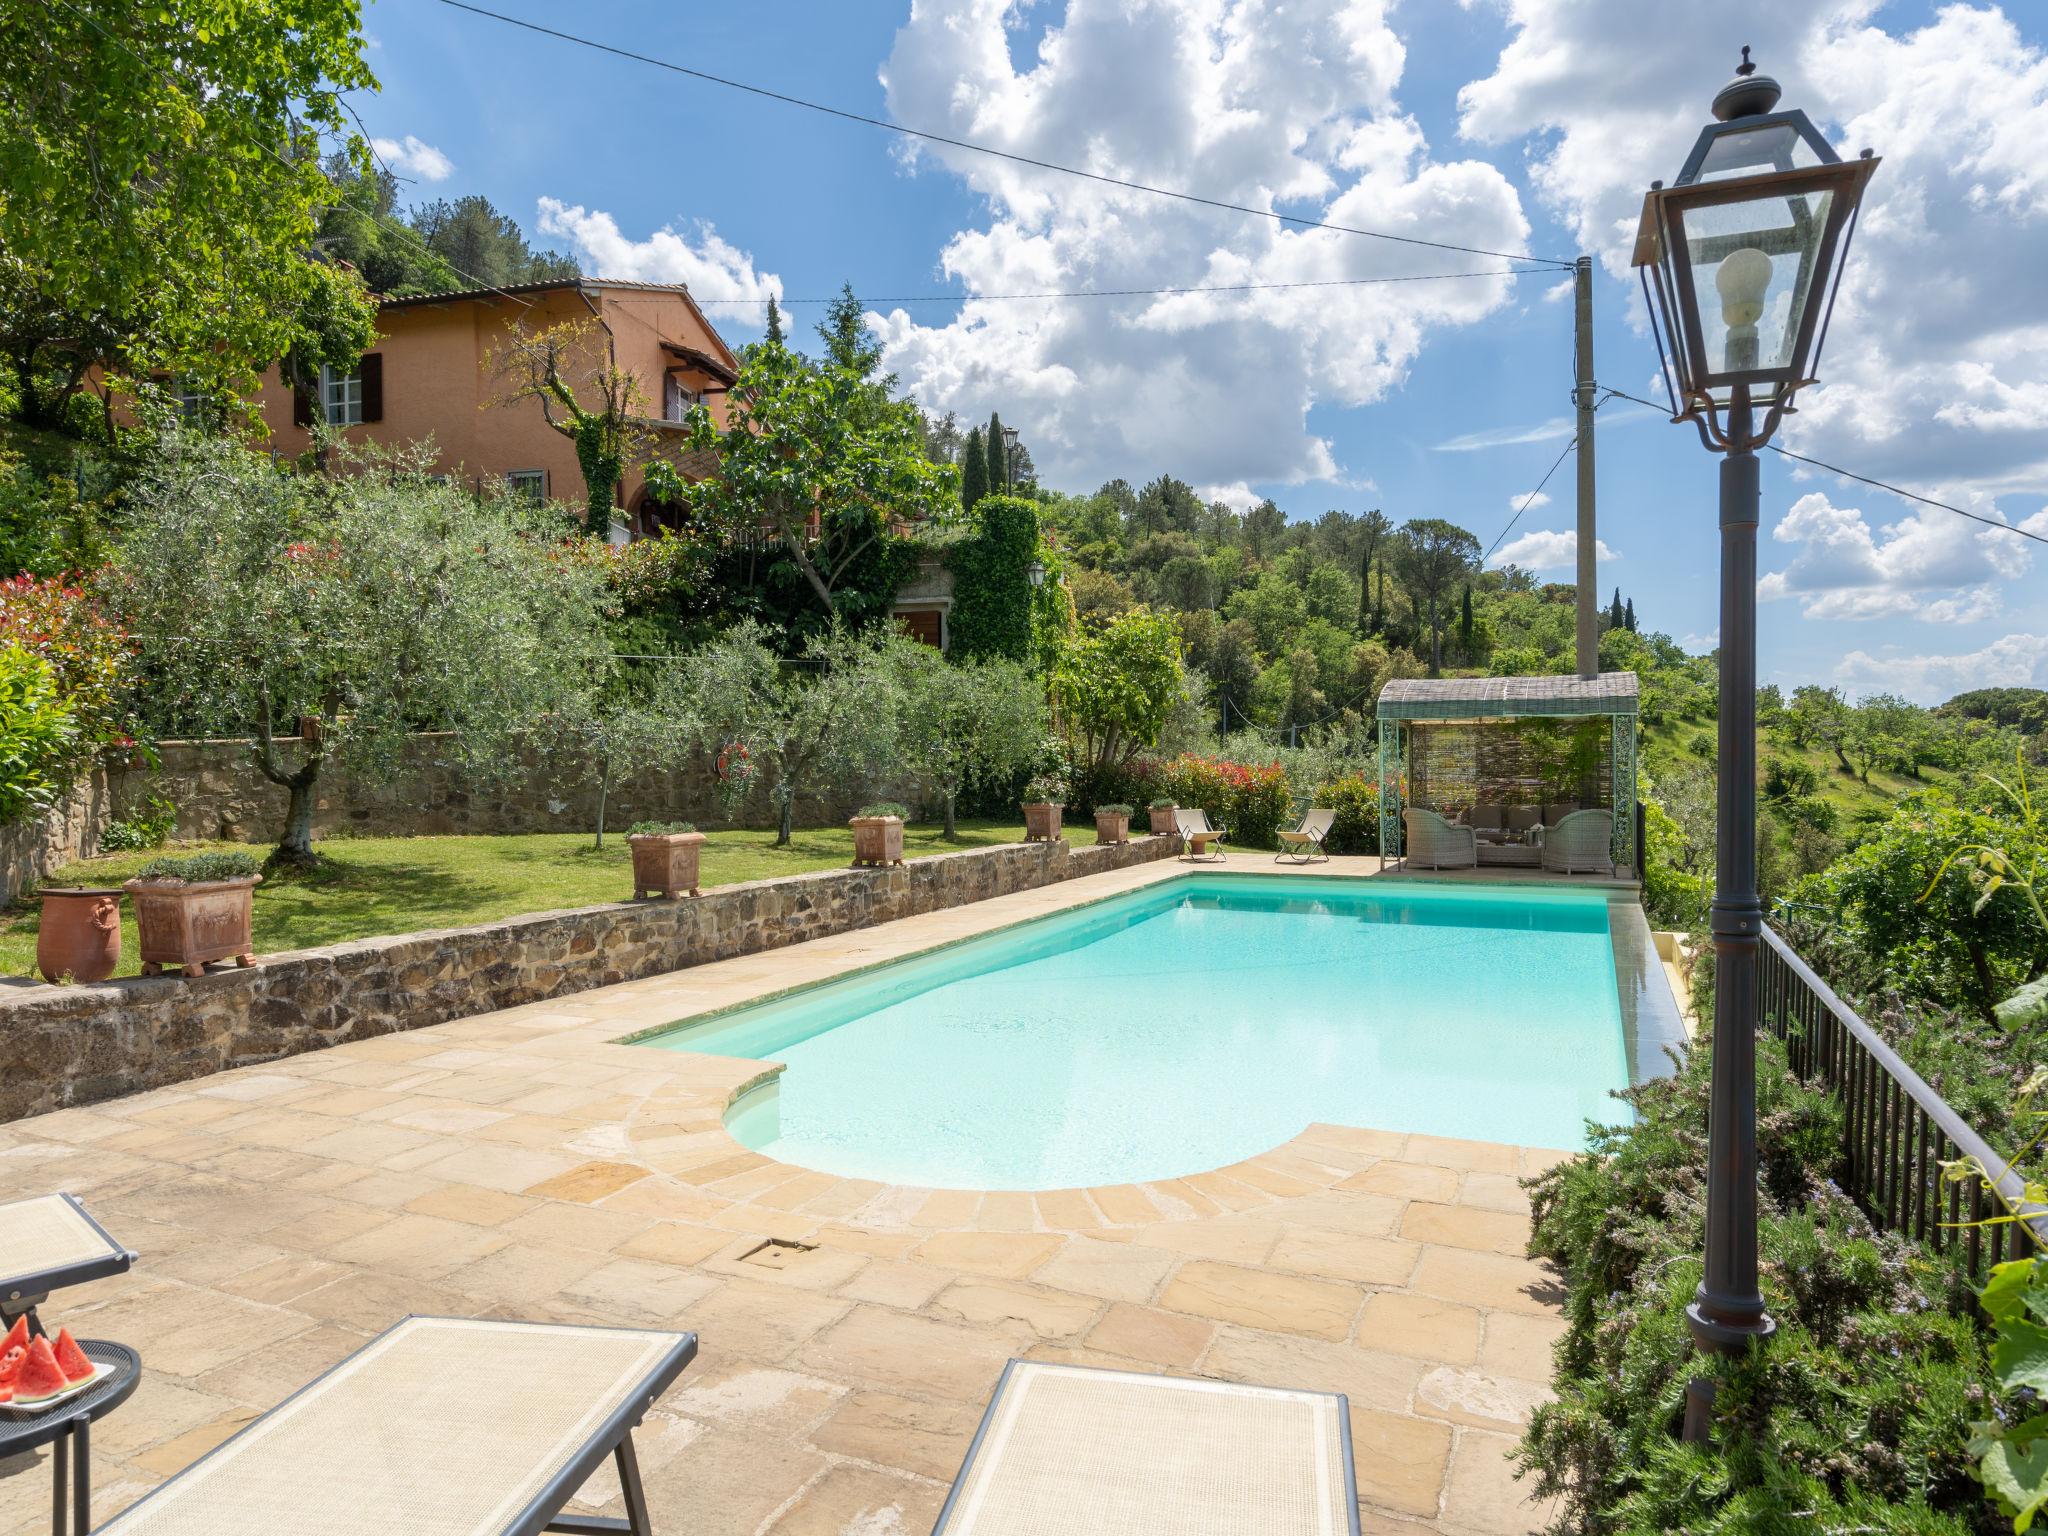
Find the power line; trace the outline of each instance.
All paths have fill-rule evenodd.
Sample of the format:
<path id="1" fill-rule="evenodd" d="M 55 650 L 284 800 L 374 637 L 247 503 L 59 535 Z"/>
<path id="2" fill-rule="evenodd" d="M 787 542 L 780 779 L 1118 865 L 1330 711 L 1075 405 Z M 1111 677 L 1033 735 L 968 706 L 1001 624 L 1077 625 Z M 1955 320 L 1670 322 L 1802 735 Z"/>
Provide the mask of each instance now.
<path id="1" fill-rule="evenodd" d="M 1912 492 L 1896 485 L 1848 470 L 1840 466 L 1797 453 L 1773 443 L 1765 443 L 1765 447 L 1783 456 L 1915 502 L 1939 509 L 1984 525 L 1996 531 L 2012 534 L 2048 545 L 2048 536 Z M 1604 398 L 1620 398 L 1668 413 L 1668 405 L 1661 405 L 1606 386 L 1600 386 L 1605 392 Z"/>
<path id="2" fill-rule="evenodd" d="M 1575 431 L 1535 488 L 1527 494 L 1507 524 L 1482 556 L 1480 563 L 1482 567 L 1531 505 L 1558 468 L 1577 446 L 1578 437 Z"/>
<path id="3" fill-rule="evenodd" d="M 1572 262 L 1525 253 L 1509 253 L 1315 220 L 1088 171 L 907 126 L 715 74 L 514 17 L 461 0 L 439 0 L 444 5 L 537 34 L 709 83 L 884 131 L 1128 190 L 1290 224 L 1429 248 L 1570 269 Z"/>
<path id="4" fill-rule="evenodd" d="M 1241 284 L 1050 291 L 995 294 L 933 294 L 864 299 L 866 305 L 1117 298 L 1310 289 L 1488 277 L 1518 277 L 1532 269 L 1522 268 L 1427 274 L 1414 274 L 1340 279 Z M 705 298 L 692 293 L 691 298 L 699 304 L 733 304 L 764 305 L 770 301 L 768 296 Z M 840 302 L 842 296 L 793 298 L 774 296 L 778 306 L 827 305 Z"/>

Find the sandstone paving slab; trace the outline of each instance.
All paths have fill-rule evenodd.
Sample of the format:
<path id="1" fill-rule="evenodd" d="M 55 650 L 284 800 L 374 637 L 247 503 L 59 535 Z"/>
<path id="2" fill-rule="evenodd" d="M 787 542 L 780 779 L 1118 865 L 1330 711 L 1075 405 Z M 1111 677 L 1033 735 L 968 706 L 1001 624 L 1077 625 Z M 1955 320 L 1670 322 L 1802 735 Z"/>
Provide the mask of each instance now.
<path id="1" fill-rule="evenodd" d="M 1017 1233 L 949 1232 L 929 1237 L 913 1254 L 921 1262 L 969 1273 L 1000 1278 L 1018 1278 L 1030 1273 L 1055 1255 L 1065 1240 L 1058 1236 Z"/>
<path id="2" fill-rule="evenodd" d="M 1481 1311 L 1465 1304 L 1391 1289 L 1366 1296 L 1355 1336 L 1358 1346 L 1427 1361 L 1471 1365 L 1478 1357 L 1482 1319 Z"/>
<path id="3" fill-rule="evenodd" d="M 1448 1201 L 1456 1197 L 1460 1184 L 1460 1175 L 1454 1168 L 1390 1159 L 1375 1163 L 1339 1183 L 1338 1190 L 1380 1195 L 1399 1200 L 1421 1200 Z"/>
<path id="4" fill-rule="evenodd" d="M 1445 1205 L 1415 1200 L 1408 1205 L 1401 1219 L 1400 1235 L 1416 1241 L 1520 1257 L 1524 1253 L 1528 1238 L 1528 1222 L 1525 1215 L 1460 1204 Z"/>
<path id="5" fill-rule="evenodd" d="M 1134 1302 L 1151 1300 L 1157 1294 L 1168 1274 L 1183 1261 L 1183 1255 L 1138 1244 L 1076 1236 L 1067 1240 L 1050 1258 L 1031 1272 L 1031 1278 L 1040 1284 L 1105 1299 Z"/>
<path id="6" fill-rule="evenodd" d="M 1335 1340 L 1347 1339 L 1361 1299 L 1353 1286 L 1210 1261 L 1193 1261 L 1183 1266 L 1160 1294 L 1162 1308 L 1242 1325 Z"/>
<path id="7" fill-rule="evenodd" d="M 1160 1369 L 1192 1370 L 1206 1353 L 1218 1330 L 1213 1324 L 1184 1315 L 1125 1302 L 1112 1303 L 1083 1340 L 1088 1347 Z"/>
<path id="8" fill-rule="evenodd" d="M 1448 1536 L 1518 1536 L 1545 1528 L 1554 1516 L 1554 1505 L 1533 1498 L 1528 1482 L 1516 1479 L 1512 1456 L 1517 1442 L 1515 1436 L 1461 1428 L 1446 1479 L 1440 1522 Z"/>
<path id="9" fill-rule="evenodd" d="M 881 1465 L 935 1480 L 950 1480 L 958 1470 L 981 1415 L 981 1407 L 971 1402 L 909 1397 L 880 1390 L 851 1391 L 837 1408 L 809 1431 L 809 1441 L 817 1450 Z"/>
<path id="10" fill-rule="evenodd" d="M 800 1366 L 834 1379 L 872 1383 L 897 1392 L 980 1402 L 990 1392 L 1012 1350 L 1009 1340 L 983 1330 L 861 1303 L 835 1325 L 814 1337 L 796 1356 Z"/>
<path id="11" fill-rule="evenodd" d="M 946 1489 L 936 1482 L 860 1466 L 842 1465 L 833 1467 L 801 1493 L 796 1503 L 767 1528 L 771 1536 L 858 1536 L 866 1533 L 927 1531 L 936 1520 Z"/>
<path id="12" fill-rule="evenodd" d="M 931 1314 L 1015 1335 L 1023 1344 L 1039 1339 L 1070 1339 L 1092 1326 L 1103 1310 L 1103 1303 L 1095 1299 L 1012 1282 L 965 1278 L 940 1292 L 929 1306 Z"/>
<path id="13" fill-rule="evenodd" d="M 1548 1380 L 1552 1372 L 1554 1346 L 1565 1331 L 1565 1319 L 1554 1315 L 1525 1315 L 1494 1310 L 1486 1315 L 1478 1362 L 1484 1370 L 1531 1380 Z"/>
<path id="14" fill-rule="evenodd" d="M 1284 1227 L 1267 1260 L 1268 1265 L 1296 1273 L 1373 1285 L 1400 1285 L 1412 1274 L 1421 1251 L 1419 1243 L 1305 1225 Z"/>
<path id="15" fill-rule="evenodd" d="M 1535 1408 L 1550 1396 L 1547 1383 L 1494 1375 L 1468 1368 L 1437 1366 L 1426 1373 L 1416 1387 L 1415 1403 L 1418 1413 L 1480 1428 L 1517 1432 L 1528 1424 Z"/>

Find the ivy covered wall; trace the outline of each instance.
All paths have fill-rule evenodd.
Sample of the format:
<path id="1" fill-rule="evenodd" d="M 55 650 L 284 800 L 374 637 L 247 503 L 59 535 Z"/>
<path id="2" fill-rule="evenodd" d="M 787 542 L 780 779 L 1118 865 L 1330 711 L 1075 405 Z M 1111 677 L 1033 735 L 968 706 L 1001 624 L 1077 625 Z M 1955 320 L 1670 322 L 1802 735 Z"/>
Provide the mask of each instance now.
<path id="1" fill-rule="evenodd" d="M 1029 663 L 1033 656 L 1033 594 L 1028 571 L 1039 550 L 1039 514 L 1036 502 L 1013 496 L 984 496 L 969 513 L 973 534 L 950 548 L 946 559 L 954 579 L 950 627 L 950 653 L 955 660 L 1002 657 Z"/>

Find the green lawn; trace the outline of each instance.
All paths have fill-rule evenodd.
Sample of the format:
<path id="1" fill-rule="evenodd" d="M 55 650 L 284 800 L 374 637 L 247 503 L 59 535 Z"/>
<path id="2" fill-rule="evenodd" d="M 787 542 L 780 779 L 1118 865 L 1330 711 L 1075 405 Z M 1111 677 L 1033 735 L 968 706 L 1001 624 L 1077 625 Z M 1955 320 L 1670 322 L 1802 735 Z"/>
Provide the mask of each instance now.
<path id="1" fill-rule="evenodd" d="M 333 839 L 317 845 L 327 865 L 315 876 L 266 879 L 255 895 L 254 938 L 258 954 L 313 947 L 359 938 L 469 925 L 517 914 L 630 899 L 630 855 L 623 836 L 608 834 L 603 852 L 594 851 L 588 834 L 539 834 L 526 836 Z M 710 832 L 702 851 L 701 882 L 704 887 L 848 866 L 852 855 L 852 830 L 845 826 L 797 831 L 789 848 L 774 848 L 771 831 Z M 957 843 L 946 843 L 936 825 L 905 828 L 906 858 L 1022 840 L 1021 823 L 962 820 Z M 0 976 L 32 973 L 39 913 L 33 899 L 0 914 Z M 52 884 L 118 885 L 159 853 L 141 852 L 105 856 L 68 865 L 52 874 Z M 130 903 L 123 901 L 122 975 L 139 974 L 139 947 Z M 242 844 L 178 844 L 178 853 L 232 848 L 261 853 Z"/>

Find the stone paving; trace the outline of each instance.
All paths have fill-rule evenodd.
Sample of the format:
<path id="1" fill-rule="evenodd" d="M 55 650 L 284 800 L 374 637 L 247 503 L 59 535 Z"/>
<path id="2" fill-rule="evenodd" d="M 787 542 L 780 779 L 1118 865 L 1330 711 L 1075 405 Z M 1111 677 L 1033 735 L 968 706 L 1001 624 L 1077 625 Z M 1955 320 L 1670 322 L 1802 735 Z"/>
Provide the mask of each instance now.
<path id="1" fill-rule="evenodd" d="M 876 1536 L 928 1531 L 1004 1360 L 1017 1355 L 1348 1393 L 1366 1530 L 1522 1533 L 1545 1523 L 1507 1458 L 1547 1378 L 1562 1291 L 1548 1268 L 1523 1257 L 1528 1207 L 1517 1180 L 1561 1154 L 1323 1124 L 1249 1161 L 1168 1181 L 1037 1193 L 920 1190 L 825 1175 L 758 1156 L 726 1135 L 720 1112 L 763 1065 L 614 1043 L 634 1030 L 1178 874 L 1173 863 L 1122 871 L 637 983 L 315 1053 L 0 1128 L 8 1193 L 72 1192 L 143 1259 L 130 1274 L 57 1295 L 46 1320 L 138 1346 L 149 1370 L 134 1399 L 93 1431 L 97 1515 L 104 1519 L 407 1312 L 674 1326 L 699 1331 L 702 1354 L 637 1435 L 658 1532 Z M 0 1534 L 38 1536 L 48 1530 L 49 1468 L 38 1456 L 0 1462 Z M 619 1512 L 608 1471 L 583 1490 L 584 1505 Z M 1318 871 L 1366 874 L 1376 861 L 1335 861 Z"/>

